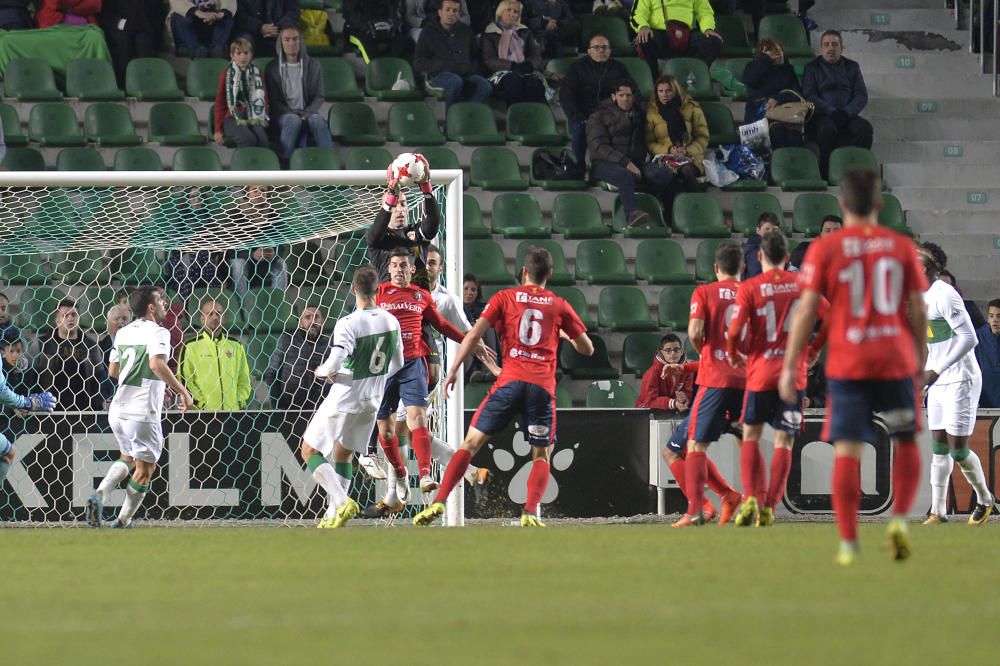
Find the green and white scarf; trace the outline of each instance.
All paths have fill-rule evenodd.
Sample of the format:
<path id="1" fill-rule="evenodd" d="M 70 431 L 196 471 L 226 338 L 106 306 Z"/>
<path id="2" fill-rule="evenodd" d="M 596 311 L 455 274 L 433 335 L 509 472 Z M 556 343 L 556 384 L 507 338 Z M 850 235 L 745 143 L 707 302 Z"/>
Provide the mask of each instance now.
<path id="1" fill-rule="evenodd" d="M 266 126 L 268 122 L 265 93 L 262 74 L 260 69 L 250 63 L 245 70 L 240 70 L 236 63 L 231 63 L 226 75 L 226 83 L 227 105 L 234 119 L 238 125 L 257 125 Z"/>

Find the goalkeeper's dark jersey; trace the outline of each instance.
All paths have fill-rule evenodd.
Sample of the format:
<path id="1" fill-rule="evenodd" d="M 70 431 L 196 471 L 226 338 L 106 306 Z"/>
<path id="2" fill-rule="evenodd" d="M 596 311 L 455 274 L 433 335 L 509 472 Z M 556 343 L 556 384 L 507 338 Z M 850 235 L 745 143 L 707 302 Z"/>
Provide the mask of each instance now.
<path id="1" fill-rule="evenodd" d="M 424 288 L 428 288 L 425 261 L 427 249 L 438 233 L 440 224 L 440 215 L 437 203 L 432 194 L 423 195 L 425 215 L 420 222 L 411 224 L 402 229 L 390 229 L 388 225 L 391 217 L 391 209 L 387 210 L 385 204 L 381 206 L 372 224 L 366 232 L 369 258 L 378 274 L 381 282 L 389 282 L 388 265 L 390 252 L 397 247 L 406 247 L 414 253 L 416 260 L 415 264 L 417 272 L 414 277 L 414 281 Z M 423 274 L 423 280 L 418 279 L 418 274 Z M 410 232 L 414 234 L 413 240 L 409 236 Z"/>

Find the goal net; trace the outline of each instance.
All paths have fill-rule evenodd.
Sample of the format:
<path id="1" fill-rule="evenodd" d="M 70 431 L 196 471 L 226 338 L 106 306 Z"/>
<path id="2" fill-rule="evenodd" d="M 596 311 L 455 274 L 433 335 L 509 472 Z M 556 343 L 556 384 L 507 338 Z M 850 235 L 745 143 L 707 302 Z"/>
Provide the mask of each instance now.
<path id="1" fill-rule="evenodd" d="M 326 499 L 298 455 L 303 432 L 326 388 L 310 372 L 326 358 L 335 321 L 355 308 L 349 289 L 354 269 L 369 262 L 365 233 L 379 209 L 385 187 L 383 172 L 259 172 L 69 173 L 0 173 L 0 341 L 8 385 L 21 394 L 50 390 L 59 399 L 56 413 L 21 416 L 7 409 L 0 416 L 0 429 L 15 446 L 16 458 L 0 488 L 0 525 L 82 524 L 84 505 L 119 453 L 105 411 L 116 385 L 106 374 L 113 333 L 132 318 L 127 307 L 117 307 L 135 285 L 156 284 L 165 288 L 170 304 L 167 321 L 173 352 L 171 363 L 201 408 L 184 413 L 168 408 L 163 421 L 164 452 L 137 518 L 152 521 L 311 523 L 323 514 Z M 461 171 L 439 171 L 432 173 L 443 224 L 438 241 L 446 260 L 445 285 L 461 294 Z M 431 430 L 445 441 L 462 441 L 461 388 L 448 404 L 437 398 Z M 350 495 L 363 506 L 374 503 L 386 489 L 356 468 Z M 461 497 L 449 507 L 449 524 L 462 524 Z M 414 189 L 409 210 L 411 222 L 424 216 Z M 125 499 L 123 486 L 112 493 L 109 512 Z M 422 498 L 415 488 L 405 515 L 413 514 Z M 411 485 L 415 485 L 416 465 L 411 460 Z M 457 349 L 449 342 L 447 357 Z"/>

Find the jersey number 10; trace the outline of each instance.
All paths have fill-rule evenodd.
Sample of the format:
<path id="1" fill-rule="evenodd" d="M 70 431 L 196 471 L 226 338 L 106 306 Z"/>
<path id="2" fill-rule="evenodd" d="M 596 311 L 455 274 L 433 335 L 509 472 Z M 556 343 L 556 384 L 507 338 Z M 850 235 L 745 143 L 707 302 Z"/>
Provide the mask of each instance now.
<path id="1" fill-rule="evenodd" d="M 898 312 L 902 297 L 903 268 L 898 260 L 892 257 L 881 257 L 874 262 L 871 271 L 872 305 L 877 313 L 888 316 Z M 856 318 L 864 317 L 867 313 L 865 301 L 866 286 L 864 265 L 861 260 L 855 260 L 839 272 L 838 278 L 840 282 L 848 284 L 851 304 L 851 315 Z"/>

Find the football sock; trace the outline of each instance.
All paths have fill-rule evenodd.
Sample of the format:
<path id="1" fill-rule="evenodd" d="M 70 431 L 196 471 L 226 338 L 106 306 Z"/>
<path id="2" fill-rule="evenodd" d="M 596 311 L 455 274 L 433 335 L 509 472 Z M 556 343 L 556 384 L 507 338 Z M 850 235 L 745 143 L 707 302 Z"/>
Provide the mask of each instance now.
<path id="1" fill-rule="evenodd" d="M 921 467 L 919 450 L 916 442 L 911 440 L 898 443 L 896 447 L 892 472 L 892 479 L 895 496 L 893 506 L 894 515 L 903 516 L 908 514 L 916 496 L 921 477 Z"/>
<path id="2" fill-rule="evenodd" d="M 127 524 L 138 508 L 149 489 L 149 486 L 137 483 L 134 479 L 130 479 L 126 489 L 126 498 L 120 510 L 118 517 L 119 523 L 123 526 Z"/>
<path id="3" fill-rule="evenodd" d="M 431 454 L 431 437 L 428 429 L 425 427 L 411 430 L 412 447 L 418 463 L 419 477 L 430 476 Z"/>
<path id="4" fill-rule="evenodd" d="M 314 478 L 327 493 L 328 499 L 327 517 L 347 499 L 342 486 L 332 465 L 320 454 L 314 454 L 307 460 L 307 466 Z"/>
<path id="5" fill-rule="evenodd" d="M 708 473 L 707 468 L 707 457 L 706 452 L 688 451 L 685 467 L 685 487 L 688 491 L 688 514 L 695 516 L 701 512 L 704 501 L 704 489 Z"/>
<path id="6" fill-rule="evenodd" d="M 992 497 L 984 473 L 980 459 L 976 453 L 967 448 L 953 450 L 951 456 L 959 466 L 963 475 L 976 492 L 978 504 L 988 505 L 992 504 Z"/>
<path id="7" fill-rule="evenodd" d="M 860 460 L 847 456 L 837 456 L 834 461 L 832 502 L 839 531 L 843 541 L 857 542 L 857 514 L 860 502 L 861 493 L 860 482 Z"/>
<path id="8" fill-rule="evenodd" d="M 101 497 L 102 504 L 108 504 L 110 492 L 118 486 L 120 482 L 130 474 L 130 467 L 124 460 L 119 460 L 114 462 L 101 482 L 97 490 Z"/>
<path id="9" fill-rule="evenodd" d="M 780 447 L 775 447 L 772 459 L 770 475 L 770 484 L 767 493 L 765 504 L 766 507 L 774 509 L 781 500 L 784 493 L 791 465 L 791 449 Z"/>
<path id="10" fill-rule="evenodd" d="M 341 486 L 346 494 L 350 488 L 353 477 L 353 462 L 342 462 L 333 464 L 336 473 Z"/>
<path id="11" fill-rule="evenodd" d="M 930 468 L 930 479 L 932 494 L 931 513 L 943 518 L 947 514 L 947 489 L 954 465 L 954 460 L 949 454 L 949 445 L 945 442 L 932 442 L 932 449 L 933 453 Z"/>
<path id="12" fill-rule="evenodd" d="M 547 486 L 550 472 L 550 463 L 542 459 L 536 459 L 533 463 L 527 482 L 527 499 L 523 509 L 526 513 L 537 514 L 538 505 L 541 500 Z"/>
<path id="13" fill-rule="evenodd" d="M 4 481 L 8 473 L 10 468 L 10 464 L 4 461 L 0 461 L 0 487 L 2 487 Z"/>
<path id="14" fill-rule="evenodd" d="M 391 467 L 395 470 L 397 476 L 406 476 L 406 469 L 400 454 L 399 443 L 398 438 L 394 436 L 390 439 L 385 439 L 379 434 L 379 442 Z"/>
<path id="15" fill-rule="evenodd" d="M 685 460 L 682 458 L 678 458 L 670 464 L 669 468 L 674 477 L 677 482 L 679 488 L 686 498 L 687 497 L 687 493 L 685 489 Z"/>
<path id="16" fill-rule="evenodd" d="M 765 498 L 759 493 L 764 485 L 763 478 L 763 460 L 758 441 L 744 440 L 741 445 L 740 456 L 741 481 L 745 498 L 752 496 L 763 502 Z"/>
<path id="17" fill-rule="evenodd" d="M 471 453 L 465 449 L 460 449 L 452 455 L 441 480 L 434 502 L 445 502 L 452 491 L 455 487 L 462 479 L 468 467 L 472 457 Z"/>
<path id="18" fill-rule="evenodd" d="M 707 459 L 707 454 L 705 458 L 707 480 L 707 484 L 719 497 L 724 499 L 727 494 L 732 491 L 731 486 L 721 474 L 711 459 Z"/>
<path id="19" fill-rule="evenodd" d="M 398 478 L 396 471 L 393 465 L 389 465 L 389 468 L 387 472 L 387 491 L 383 501 L 389 505 L 397 505 L 400 501 L 396 492 L 396 482 Z"/>

